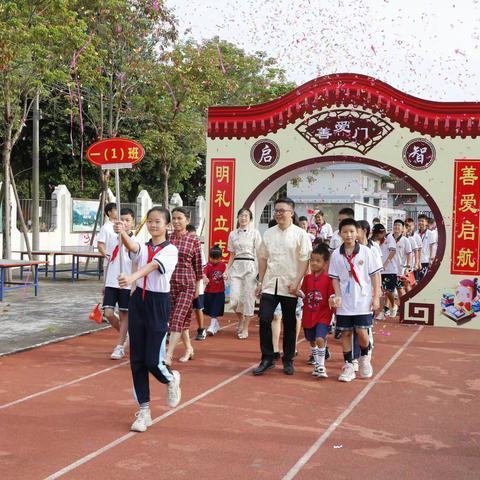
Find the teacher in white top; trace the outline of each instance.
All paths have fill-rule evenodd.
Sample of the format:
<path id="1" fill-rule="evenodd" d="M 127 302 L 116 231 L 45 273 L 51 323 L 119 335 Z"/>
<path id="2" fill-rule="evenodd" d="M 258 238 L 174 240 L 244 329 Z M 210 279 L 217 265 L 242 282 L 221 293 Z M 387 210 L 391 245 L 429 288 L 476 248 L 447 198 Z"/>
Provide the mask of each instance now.
<path id="1" fill-rule="evenodd" d="M 296 330 L 296 320 L 295 311 L 297 303 L 297 293 L 299 285 L 307 270 L 312 246 L 306 231 L 293 224 L 295 203 L 290 198 L 278 198 L 274 204 L 274 213 L 277 225 L 267 230 L 264 235 L 263 241 L 258 252 L 259 272 L 259 284 L 257 288 L 257 294 L 261 293 L 260 306 L 260 343 L 262 355 L 260 365 L 253 371 L 254 375 L 261 375 L 275 366 L 271 325 L 275 309 L 280 303 L 282 311 L 282 319 L 284 327 L 283 344 L 283 369 L 285 374 L 290 375 L 294 374 L 293 359 L 295 354 Z"/>
<path id="2" fill-rule="evenodd" d="M 256 256 L 262 240 L 259 232 L 252 226 L 253 214 L 248 208 L 241 208 L 237 215 L 237 229 L 231 231 L 229 235 L 227 248 L 230 253 L 229 261 L 227 267 L 227 274 L 230 281 L 230 305 L 237 315 L 239 321 L 237 331 L 238 339 L 247 339 L 249 323 L 254 314 L 257 267 Z"/>

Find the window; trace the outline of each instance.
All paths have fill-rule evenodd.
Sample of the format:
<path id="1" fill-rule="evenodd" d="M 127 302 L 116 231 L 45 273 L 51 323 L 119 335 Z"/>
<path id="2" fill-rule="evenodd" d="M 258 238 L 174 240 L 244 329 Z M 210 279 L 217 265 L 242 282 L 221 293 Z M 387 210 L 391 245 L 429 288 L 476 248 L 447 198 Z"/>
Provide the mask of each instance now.
<path id="1" fill-rule="evenodd" d="M 260 223 L 266 224 L 270 223 L 269 222 L 273 217 L 273 203 L 269 202 L 265 207 L 261 215 L 260 219 Z"/>

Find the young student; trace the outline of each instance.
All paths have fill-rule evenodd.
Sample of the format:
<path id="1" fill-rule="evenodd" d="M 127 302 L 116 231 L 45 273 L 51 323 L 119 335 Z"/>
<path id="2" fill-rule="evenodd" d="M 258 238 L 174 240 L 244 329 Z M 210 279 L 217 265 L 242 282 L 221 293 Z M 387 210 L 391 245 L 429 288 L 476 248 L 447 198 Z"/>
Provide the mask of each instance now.
<path id="1" fill-rule="evenodd" d="M 222 251 L 218 246 L 214 246 L 209 253 L 209 261 L 204 270 L 205 294 L 204 313 L 211 317 L 210 327 L 214 324 L 215 328 L 208 328 L 207 333 L 212 336 L 218 331 L 219 325 L 218 318 L 224 316 L 225 294 L 225 285 L 224 276 L 226 269 L 225 263 L 221 262 L 222 256 Z"/>
<path id="2" fill-rule="evenodd" d="M 336 230 L 332 235 L 330 241 L 330 251 L 334 251 L 337 247 L 338 249 L 343 242 L 339 230 Z M 354 219 L 354 209 L 347 207 L 340 209 L 338 216 L 338 223 L 340 224 L 344 219 L 349 218 Z"/>
<path id="3" fill-rule="evenodd" d="M 117 220 L 118 216 L 117 208 L 115 203 L 108 203 L 104 209 L 104 213 L 107 217 L 107 219 L 101 228 L 97 236 L 97 248 L 100 253 L 104 256 L 106 256 L 106 244 L 110 236 L 111 237 L 117 237 L 114 231 L 114 222 Z"/>
<path id="4" fill-rule="evenodd" d="M 382 310 L 377 317 L 377 319 L 382 320 L 387 316 L 396 316 L 396 309 L 394 293 L 397 287 L 397 275 L 394 263 L 393 262 L 396 252 L 396 244 L 395 240 L 391 235 L 387 235 L 385 227 L 381 224 L 375 224 L 372 229 L 372 240 L 378 244 L 382 254 L 383 270 L 381 275 L 383 292 L 385 292 L 386 300 Z"/>
<path id="5" fill-rule="evenodd" d="M 396 219 L 393 224 L 392 236 L 396 243 L 396 253 L 392 262 L 397 274 L 397 288 L 398 296 L 401 297 L 405 295 L 405 291 L 403 281 L 405 278 L 406 273 L 410 272 L 411 266 L 411 262 L 412 250 L 410 242 L 404 234 L 404 222 L 400 219 Z M 396 310 L 392 312 L 392 316 L 396 316 Z"/>
<path id="6" fill-rule="evenodd" d="M 359 372 L 361 377 L 369 378 L 373 375 L 373 371 L 369 356 L 369 345 L 368 328 L 371 328 L 373 317 L 372 312 L 379 308 L 380 286 L 380 273 L 382 266 L 378 259 L 369 248 L 357 242 L 358 223 L 353 219 L 348 218 L 341 221 L 339 229 L 343 242 L 339 249 L 335 250 L 331 257 L 328 274 L 332 279 L 335 296 L 330 299 L 330 305 L 337 308 L 336 314 L 337 328 L 342 331 L 342 342 L 345 363 L 338 381 L 349 382 L 356 378 L 353 362 L 352 347 L 352 333 L 354 329 L 357 333 L 361 350 L 361 355 L 359 359 Z"/>
<path id="7" fill-rule="evenodd" d="M 303 308 L 302 325 L 304 329 L 305 338 L 310 342 L 311 349 L 311 353 L 314 359 L 314 368 L 312 375 L 317 377 L 324 378 L 328 377 L 325 366 L 326 354 L 326 340 L 330 325 L 331 318 L 333 313 L 329 303 L 329 298 L 335 294 L 332 282 L 328 275 L 328 264 L 330 257 L 329 247 L 325 245 L 319 245 L 312 252 L 310 259 L 310 273 L 304 277 L 299 294 L 303 299 Z"/>
<path id="8" fill-rule="evenodd" d="M 131 274 L 132 268 L 131 260 L 126 249 L 122 245 L 122 256 L 120 255 L 119 246 L 118 235 L 110 235 L 106 240 L 105 248 L 108 261 L 106 272 L 103 306 L 104 314 L 107 319 L 114 329 L 118 331 L 118 339 L 117 344 L 110 357 L 115 360 L 122 359 L 125 355 L 125 346 L 128 327 L 128 308 L 130 296 L 130 286 L 124 288 L 120 288 L 118 281 L 120 270 L 127 275 Z M 129 208 L 121 208 L 121 220 L 124 224 L 125 231 L 131 238 L 133 234 L 131 231 L 133 225 L 135 213 Z M 115 309 L 118 305 L 119 312 L 119 316 L 115 316 Z"/>
<path id="9" fill-rule="evenodd" d="M 194 311 L 198 326 L 197 331 L 197 335 L 194 340 L 201 341 L 205 340 L 207 335 L 206 330 L 204 326 L 204 316 L 203 312 L 204 306 L 204 288 L 205 288 L 203 280 L 201 280 L 199 286 L 199 296 L 193 300 L 193 311 Z M 195 226 L 189 223 L 186 228 L 188 233 L 193 236 L 197 237 L 196 230 Z M 201 253 L 202 269 L 204 269 L 207 263 L 202 248 Z"/>
<path id="10" fill-rule="evenodd" d="M 405 221 L 405 233 L 407 237 L 410 242 L 412 250 L 411 265 L 413 273 L 416 274 L 421 269 L 420 258 L 420 254 L 422 247 L 422 242 L 420 237 L 415 230 L 415 221 L 411 218 L 407 218 Z M 405 287 L 406 291 L 410 291 L 414 284 L 415 277 L 410 281 L 405 281 Z M 411 277 L 410 275 L 407 277 Z"/>
<path id="11" fill-rule="evenodd" d="M 150 408 L 149 372 L 160 382 L 167 385 L 167 405 L 172 408 L 176 407 L 181 400 L 180 377 L 179 371 L 173 371 L 165 364 L 167 335 L 170 312 L 170 280 L 178 260 L 178 249 L 167 240 L 167 227 L 170 222 L 170 212 L 162 207 L 152 207 L 147 214 L 147 227 L 152 239 L 144 245 L 130 238 L 125 231 L 123 222 L 116 222 L 115 231 L 121 234 L 123 243 L 129 251 L 137 270 L 129 275 L 121 274 L 118 279 L 120 288 L 127 288 L 135 282 L 136 287 L 130 300 L 129 311 L 130 361 L 133 380 L 135 398 L 140 408 L 131 427 L 131 431 L 144 432 L 152 423 Z"/>
<path id="12" fill-rule="evenodd" d="M 325 216 L 323 211 L 320 210 L 315 214 L 314 219 L 317 229 L 317 238 L 320 238 L 324 242 L 329 243 L 333 235 L 333 230 L 330 224 L 326 222 Z"/>
<path id="13" fill-rule="evenodd" d="M 420 253 L 420 260 L 421 268 L 418 273 L 417 278 L 417 282 L 423 279 L 427 273 L 430 267 L 433 262 L 435 254 L 436 246 L 434 235 L 428 228 L 428 219 L 427 215 L 421 214 L 418 217 L 418 234 L 422 242 L 422 247 Z"/>
<path id="14" fill-rule="evenodd" d="M 300 216 L 298 219 L 298 226 L 307 232 L 307 234 L 312 242 L 315 240 L 315 235 L 309 232 L 309 230 L 310 224 L 309 226 L 308 218 L 305 216 Z"/>
<path id="15" fill-rule="evenodd" d="M 435 219 L 430 217 L 429 219 L 428 217 L 428 229 L 431 231 L 433 240 L 433 248 L 432 257 L 436 256 L 437 247 L 438 243 L 438 230 L 436 224 Z"/>

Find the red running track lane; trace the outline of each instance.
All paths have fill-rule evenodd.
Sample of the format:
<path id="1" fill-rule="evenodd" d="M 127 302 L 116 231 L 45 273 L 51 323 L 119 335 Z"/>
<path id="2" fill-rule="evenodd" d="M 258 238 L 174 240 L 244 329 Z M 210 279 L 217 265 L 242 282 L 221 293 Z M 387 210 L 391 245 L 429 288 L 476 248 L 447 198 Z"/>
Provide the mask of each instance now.
<path id="1" fill-rule="evenodd" d="M 372 478 L 435 478 L 477 478 L 460 475 L 478 470 L 478 457 L 471 454 L 480 438 L 479 414 L 473 412 L 480 387 L 478 343 L 480 332 L 461 330 L 426 328 L 417 334 L 417 327 L 388 325 L 389 337 L 376 335 L 374 365 L 377 373 L 404 347 L 402 352 L 380 379 L 342 384 L 336 380 L 342 362 L 339 344 L 331 342 L 334 358 L 327 364 L 331 378 L 324 380 L 313 379 L 305 362 L 309 348 L 302 342 L 295 377 L 286 377 L 278 368 L 257 379 L 246 370 L 258 361 L 258 339 L 256 334 L 246 341 L 237 341 L 231 328 L 204 342 L 195 342 L 196 358 L 186 365 L 178 364 L 183 381 L 183 404 L 173 412 L 164 407 L 165 388 L 152 381 L 152 413 L 160 420 L 144 434 L 128 434 L 135 409 L 131 396 L 130 372 L 127 365 L 0 410 L 0 478 L 60 478 L 54 473 L 63 471 L 61 478 L 90 479 L 129 478 L 140 475 L 144 478 L 244 479 L 249 478 L 279 479 L 284 477 L 366 388 L 376 382 L 333 432 L 291 478 L 352 478 L 355 473 Z M 80 339 L 91 343 L 89 348 L 76 350 L 78 339 L 68 341 L 73 364 L 76 356 L 84 374 L 89 352 L 96 352 L 108 334 L 101 332 Z M 49 348 L 54 366 L 57 344 L 34 351 L 21 353 L 7 359 L 13 361 Z M 81 375 L 70 371 L 64 373 L 64 382 Z M 104 356 L 110 353 L 111 342 L 105 342 Z M 33 393 L 31 388 L 19 388 L 20 392 Z M 43 369 L 50 369 L 46 357 Z M 415 336 L 410 346 L 404 345 Z M 456 473 L 450 477 L 443 472 Z"/>

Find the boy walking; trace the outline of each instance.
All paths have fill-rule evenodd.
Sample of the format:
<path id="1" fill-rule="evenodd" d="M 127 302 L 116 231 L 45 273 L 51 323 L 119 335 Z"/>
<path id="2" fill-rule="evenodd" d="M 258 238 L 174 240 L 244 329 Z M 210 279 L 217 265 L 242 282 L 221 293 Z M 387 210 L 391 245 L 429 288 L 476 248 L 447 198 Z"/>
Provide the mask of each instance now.
<path id="1" fill-rule="evenodd" d="M 345 363 L 338 381 L 349 382 L 356 378 L 353 362 L 352 347 L 352 333 L 354 329 L 358 336 L 361 353 L 359 360 L 359 372 L 362 378 L 370 378 L 373 374 L 369 356 L 369 346 L 368 329 L 372 326 L 373 312 L 379 308 L 380 288 L 380 273 L 382 265 L 377 256 L 367 247 L 356 242 L 358 225 L 356 221 L 348 218 L 340 222 L 339 230 L 343 243 L 332 255 L 329 267 L 329 275 L 332 280 L 335 296 L 330 299 L 330 305 L 337 308 L 336 316 L 338 329 L 342 331 L 342 343 Z"/>
<path id="2" fill-rule="evenodd" d="M 132 270 L 132 263 L 126 247 L 122 245 L 123 252 L 122 269 L 120 264 L 121 258 L 119 250 L 119 242 L 118 235 L 114 234 L 107 236 L 105 246 L 105 254 L 108 261 L 106 272 L 103 306 L 104 314 L 107 319 L 112 326 L 118 333 L 118 339 L 117 344 L 111 355 L 111 359 L 116 360 L 122 359 L 125 355 L 125 346 L 128 329 L 128 308 L 131 290 L 130 287 L 124 288 L 119 287 L 118 278 L 121 270 L 126 275 L 130 275 Z M 131 231 L 134 220 L 134 212 L 129 208 L 121 208 L 121 219 L 130 238 L 134 235 Z M 118 305 L 119 317 L 115 313 L 115 309 Z"/>

